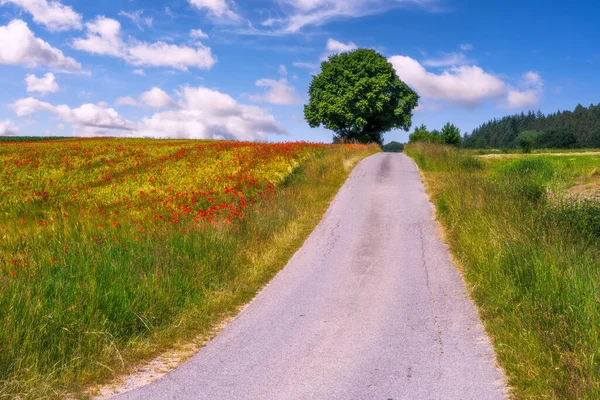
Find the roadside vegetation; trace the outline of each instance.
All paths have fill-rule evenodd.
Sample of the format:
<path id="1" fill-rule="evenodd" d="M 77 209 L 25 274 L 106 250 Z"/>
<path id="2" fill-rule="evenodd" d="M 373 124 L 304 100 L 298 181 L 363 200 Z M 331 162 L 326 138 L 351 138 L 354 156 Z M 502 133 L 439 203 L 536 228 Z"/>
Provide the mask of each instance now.
<path id="1" fill-rule="evenodd" d="M 227 142 L 94 139 L 0 147 L 0 235 L 0 398 L 60 398 L 83 389 L 87 383 L 106 380 L 178 343 L 192 340 L 232 314 L 280 270 L 313 229 L 356 162 L 380 150 L 378 145 L 322 145 L 302 143 L 262 144 Z"/>
<path id="2" fill-rule="evenodd" d="M 600 314 L 598 310 L 600 295 L 600 202 L 589 193 L 600 193 L 600 156 L 530 156 L 518 158 L 481 159 L 461 150 L 441 145 L 419 143 L 405 147 L 405 152 L 415 160 L 420 167 L 432 200 L 452 251 L 461 268 L 471 294 L 478 306 L 487 331 L 491 335 L 499 361 L 507 373 L 514 398 L 592 399 L 600 397 Z M 588 192 L 576 189 L 587 184 Z"/>

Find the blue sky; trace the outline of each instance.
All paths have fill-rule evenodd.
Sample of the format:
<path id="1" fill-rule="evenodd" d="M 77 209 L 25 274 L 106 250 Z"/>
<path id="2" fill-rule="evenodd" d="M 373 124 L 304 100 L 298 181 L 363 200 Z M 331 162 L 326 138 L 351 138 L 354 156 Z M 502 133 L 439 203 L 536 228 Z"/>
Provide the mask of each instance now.
<path id="1" fill-rule="evenodd" d="M 100 135 L 236 139 L 281 141 L 288 140 L 331 141 L 331 131 L 309 128 L 303 119 L 303 105 L 312 74 L 319 71 L 319 62 L 327 55 L 360 47 L 374 48 L 390 59 L 400 77 L 421 95 L 421 104 L 413 119 L 413 126 L 424 123 L 430 128 L 439 128 L 449 120 L 466 132 L 495 117 L 536 108 L 546 113 L 600 102 L 600 79 L 596 76 L 600 65 L 600 30 L 597 18 L 600 7 L 593 1 L 576 0 L 565 3 L 530 0 L 479 1 L 473 0 L 117 0 L 94 2 L 84 0 L 0 0 L 0 134 L 96 136 Z M 400 130 L 387 133 L 386 140 L 406 141 L 408 134 Z"/>

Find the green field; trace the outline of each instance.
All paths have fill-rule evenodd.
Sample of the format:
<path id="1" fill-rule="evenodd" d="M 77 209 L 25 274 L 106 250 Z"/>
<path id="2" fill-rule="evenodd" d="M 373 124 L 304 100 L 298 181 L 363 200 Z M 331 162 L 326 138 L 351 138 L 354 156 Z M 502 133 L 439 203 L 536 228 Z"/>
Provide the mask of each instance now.
<path id="1" fill-rule="evenodd" d="M 295 143 L 266 144 L 216 141 L 120 139 L 74 139 L 63 141 L 27 143 L 0 146 L 0 334 L 0 398 L 63 398 L 70 393 L 81 393 L 90 383 L 105 382 L 166 350 L 206 334 L 246 302 L 282 268 L 314 228 L 357 161 L 380 150 L 378 146 Z"/>
<path id="2" fill-rule="evenodd" d="M 405 147 L 405 152 L 418 163 L 452 251 L 462 271 L 471 294 L 478 306 L 487 331 L 492 338 L 500 363 L 507 373 L 514 398 L 591 399 L 600 398 L 600 205 L 596 198 L 600 161 L 600 155 L 579 155 L 567 156 L 535 155 L 512 158 L 483 159 L 475 156 L 476 151 L 463 151 L 441 146 L 417 144 Z"/>

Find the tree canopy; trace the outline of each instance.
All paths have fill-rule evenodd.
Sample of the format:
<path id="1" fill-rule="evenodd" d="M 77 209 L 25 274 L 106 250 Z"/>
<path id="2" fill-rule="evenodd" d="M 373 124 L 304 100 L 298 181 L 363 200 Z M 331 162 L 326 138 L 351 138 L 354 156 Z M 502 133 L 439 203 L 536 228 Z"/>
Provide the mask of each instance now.
<path id="1" fill-rule="evenodd" d="M 365 143 L 373 142 L 383 144 L 383 133 L 395 128 L 409 130 L 412 123 L 412 111 L 418 104 L 419 96 L 406 84 L 400 80 L 392 64 L 383 56 L 373 50 L 359 49 L 352 52 L 344 53 L 332 56 L 321 64 L 321 73 L 313 78 L 309 90 L 309 104 L 305 105 L 304 111 L 305 117 L 310 126 L 314 128 L 321 126 L 334 131 L 334 141 L 344 140 Z"/>

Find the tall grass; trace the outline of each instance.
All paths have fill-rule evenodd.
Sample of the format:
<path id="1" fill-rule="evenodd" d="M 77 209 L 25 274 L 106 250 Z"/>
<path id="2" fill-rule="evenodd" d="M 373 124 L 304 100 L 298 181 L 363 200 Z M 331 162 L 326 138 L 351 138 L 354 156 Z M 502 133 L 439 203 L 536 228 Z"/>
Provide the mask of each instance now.
<path id="1" fill-rule="evenodd" d="M 18 269 L 19 279 L 11 279 L 9 275 L 0 276 L 0 398 L 61 398 L 68 393 L 79 392 L 89 383 L 103 381 L 127 370 L 134 363 L 154 356 L 178 342 L 189 340 L 208 330 L 251 298 L 283 266 L 312 230 L 355 164 L 363 158 L 378 151 L 377 146 L 329 146 L 315 152 L 278 186 L 273 196 L 260 201 L 240 219 L 228 224 L 206 222 L 206 226 L 186 231 L 174 229 L 140 233 L 133 227 L 116 227 L 109 238 L 90 222 L 81 222 L 77 225 L 55 225 L 46 240 L 30 243 L 20 241 L 17 232 L 3 231 L 3 248 L 14 248 L 15 259 L 22 253 L 30 254 L 38 265 L 32 275 L 22 278 L 28 266 L 8 266 Z"/>
<path id="2" fill-rule="evenodd" d="M 500 362 L 507 373 L 514 398 L 591 399 L 600 398 L 600 217 L 600 208 L 597 203 L 564 201 L 555 195 L 573 182 L 576 175 L 589 173 L 600 164 L 599 160 L 544 157 L 503 160 L 480 160 L 458 150 L 438 146 L 410 145 L 405 150 L 420 166 L 452 251 L 458 261 L 470 291 L 479 308 L 486 329 L 491 336 Z"/>

